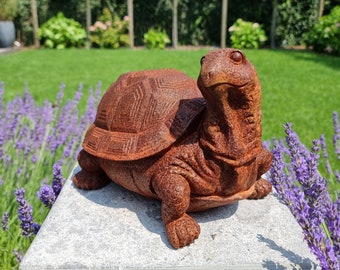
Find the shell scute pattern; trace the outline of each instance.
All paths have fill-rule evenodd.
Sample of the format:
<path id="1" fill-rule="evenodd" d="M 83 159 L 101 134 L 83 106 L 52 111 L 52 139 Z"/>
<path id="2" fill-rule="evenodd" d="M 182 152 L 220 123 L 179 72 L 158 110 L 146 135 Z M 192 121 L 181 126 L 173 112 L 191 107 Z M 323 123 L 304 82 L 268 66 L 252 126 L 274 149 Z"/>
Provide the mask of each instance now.
<path id="1" fill-rule="evenodd" d="M 112 160 L 132 160 L 139 159 L 153 155 L 165 149 L 175 142 L 185 131 L 195 117 L 205 109 L 205 103 L 197 86 L 196 81 L 183 73 L 172 69 L 163 69 L 161 70 L 151 70 L 128 73 L 121 76 L 111 86 L 105 94 L 98 108 L 96 120 L 86 133 L 83 145 L 84 149 L 95 156 Z"/>

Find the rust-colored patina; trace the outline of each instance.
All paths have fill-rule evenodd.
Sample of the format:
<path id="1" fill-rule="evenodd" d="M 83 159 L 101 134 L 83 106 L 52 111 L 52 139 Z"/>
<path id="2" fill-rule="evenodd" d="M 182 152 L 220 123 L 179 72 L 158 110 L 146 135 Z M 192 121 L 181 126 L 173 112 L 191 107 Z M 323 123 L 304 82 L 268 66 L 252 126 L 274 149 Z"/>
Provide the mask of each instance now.
<path id="1" fill-rule="evenodd" d="M 271 166 L 272 156 L 270 152 L 263 148 L 261 141 L 261 92 L 260 85 L 255 69 L 240 50 L 230 49 L 223 49 L 210 52 L 201 59 L 201 69 L 197 82 L 179 71 L 167 69 L 132 72 L 123 75 L 113 83 L 104 95 L 99 105 L 95 121 L 87 131 L 78 160 L 82 170 L 76 174 L 73 180 L 77 187 L 84 189 L 98 189 L 112 181 L 130 190 L 148 197 L 159 199 L 162 203 L 162 217 L 170 243 L 176 249 L 190 244 L 199 236 L 200 228 L 198 224 L 188 213 L 230 204 L 242 199 L 259 199 L 265 197 L 271 190 L 271 184 L 261 177 Z"/>

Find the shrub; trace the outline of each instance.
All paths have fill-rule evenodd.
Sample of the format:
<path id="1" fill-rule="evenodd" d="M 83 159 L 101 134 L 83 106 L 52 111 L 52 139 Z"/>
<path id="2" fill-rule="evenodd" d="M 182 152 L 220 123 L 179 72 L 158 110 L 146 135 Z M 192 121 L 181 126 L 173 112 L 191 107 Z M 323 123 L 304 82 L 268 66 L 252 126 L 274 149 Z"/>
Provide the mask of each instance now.
<path id="1" fill-rule="evenodd" d="M 103 48 L 111 48 L 116 49 L 116 48 L 129 46 L 128 23 L 129 18 L 126 15 L 122 21 L 117 15 L 112 16 L 108 9 L 104 9 L 103 13 L 97 22 L 89 28 L 91 45 L 94 47 Z"/>
<path id="2" fill-rule="evenodd" d="M 1 5 L 0 12 L 0 21 L 12 21 L 16 14 L 17 10 L 17 0 L 0 0 L 0 7 Z"/>
<path id="3" fill-rule="evenodd" d="M 329 15 L 324 15 L 326 16 L 321 17 L 319 21 L 306 36 L 305 42 L 308 46 L 312 46 L 315 51 L 320 52 L 327 52 L 332 53 L 336 55 L 340 55 L 340 6 L 335 6 L 332 10 Z"/>
<path id="4" fill-rule="evenodd" d="M 281 1 L 276 1 L 277 5 L 277 13 L 276 22 L 275 39 L 278 45 L 289 46 L 301 45 L 303 42 L 303 35 L 311 29 L 315 23 L 315 20 L 318 15 L 318 10 L 317 6 L 320 1 L 310 0 L 299 1 L 297 0 L 279 0 Z M 331 1 L 324 1 L 324 6 L 326 10 Z"/>
<path id="5" fill-rule="evenodd" d="M 144 43 L 147 49 L 164 49 L 168 43 L 169 44 L 171 42 L 168 36 L 165 31 L 159 29 L 151 28 L 150 28 L 147 33 L 144 34 Z"/>
<path id="6" fill-rule="evenodd" d="M 291 124 L 286 124 L 285 128 L 286 134 L 286 144 L 280 140 L 275 140 L 272 152 L 274 157 L 272 167 L 270 172 L 271 176 L 271 181 L 283 203 L 287 205 L 299 224 L 303 228 L 304 238 L 311 251 L 318 259 L 322 269 L 340 269 L 340 196 L 338 192 L 331 193 L 329 187 L 330 183 L 339 186 L 340 178 L 340 170 L 333 171 L 329 161 L 325 139 L 322 134 L 318 140 L 314 140 L 310 150 L 301 143 L 297 135 L 293 130 Z M 333 144 L 336 156 L 340 161 L 340 128 L 338 115 L 335 111 L 333 115 L 334 127 Z M 324 162 L 329 179 L 322 177 L 318 167 L 321 155 L 323 156 Z"/>
<path id="7" fill-rule="evenodd" d="M 72 19 L 66 18 L 62 13 L 58 13 L 57 15 L 51 18 L 45 23 L 41 27 L 39 30 L 39 36 L 41 43 L 44 47 L 51 48 L 61 49 L 73 47 L 78 47 L 83 46 L 86 35 L 86 33 L 82 26 L 79 23 Z"/>
<path id="8" fill-rule="evenodd" d="M 230 38 L 232 45 L 232 47 L 242 49 L 257 49 L 264 44 L 267 39 L 265 32 L 262 28 L 262 26 L 257 23 L 248 22 L 243 20 L 239 18 L 229 29 L 230 34 L 231 32 Z"/>
<path id="9" fill-rule="evenodd" d="M 94 119 L 99 97 L 101 96 L 99 87 L 95 94 L 90 91 L 85 113 L 81 115 L 77 113 L 82 94 L 82 88 L 80 87 L 72 100 L 62 101 L 64 90 L 64 84 L 60 89 L 55 104 L 46 101 L 41 105 L 36 104 L 27 89 L 22 96 L 18 96 L 5 104 L 3 102 L 4 84 L 0 82 L 0 212 L 0 219 L 2 219 L 2 230 L 0 227 L 0 269 L 11 269 L 16 268 L 26 250 L 30 244 L 46 216 L 49 209 L 60 192 L 64 180 L 62 174 L 68 175 L 71 171 L 76 162 L 76 156 L 80 149 L 83 135 L 87 127 Z"/>

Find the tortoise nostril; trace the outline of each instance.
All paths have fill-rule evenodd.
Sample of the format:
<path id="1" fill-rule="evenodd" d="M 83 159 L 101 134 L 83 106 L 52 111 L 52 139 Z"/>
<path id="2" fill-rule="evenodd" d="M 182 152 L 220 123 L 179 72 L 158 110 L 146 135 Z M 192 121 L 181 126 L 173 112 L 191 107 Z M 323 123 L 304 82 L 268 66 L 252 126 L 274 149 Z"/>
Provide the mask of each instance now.
<path id="1" fill-rule="evenodd" d="M 238 63 L 242 62 L 243 58 L 242 53 L 238 51 L 235 51 L 231 53 L 230 56 L 231 60 L 232 60 L 237 63 Z"/>

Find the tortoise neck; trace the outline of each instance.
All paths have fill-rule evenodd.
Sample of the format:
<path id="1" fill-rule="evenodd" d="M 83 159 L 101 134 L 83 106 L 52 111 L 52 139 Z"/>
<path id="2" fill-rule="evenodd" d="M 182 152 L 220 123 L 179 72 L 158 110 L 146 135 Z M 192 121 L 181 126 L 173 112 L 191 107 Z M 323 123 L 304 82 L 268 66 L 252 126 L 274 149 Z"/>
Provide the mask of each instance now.
<path id="1" fill-rule="evenodd" d="M 236 166 L 241 165 L 253 159 L 256 155 L 260 153 L 262 147 L 261 140 L 261 135 L 262 131 L 260 122 L 261 118 L 260 103 L 252 98 L 243 96 L 241 102 L 238 100 L 233 100 L 230 96 L 225 99 L 225 102 L 219 100 L 219 101 L 212 103 L 208 101 L 206 114 L 201 127 L 201 132 L 200 145 L 215 157 Z"/>

